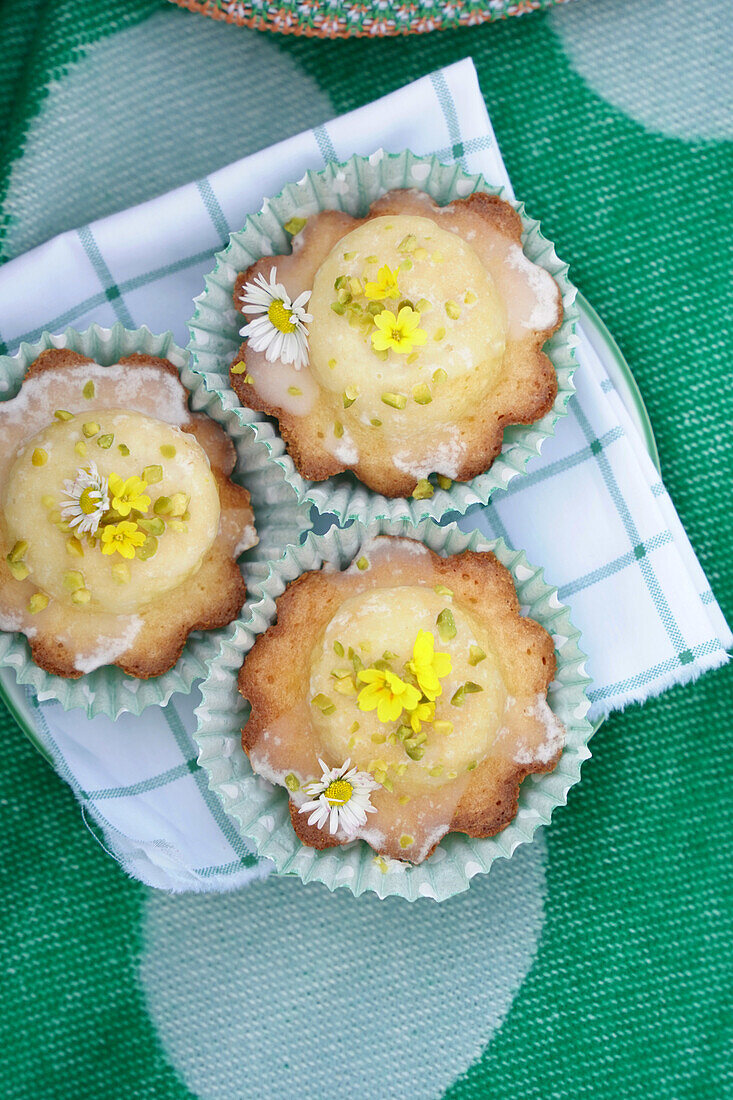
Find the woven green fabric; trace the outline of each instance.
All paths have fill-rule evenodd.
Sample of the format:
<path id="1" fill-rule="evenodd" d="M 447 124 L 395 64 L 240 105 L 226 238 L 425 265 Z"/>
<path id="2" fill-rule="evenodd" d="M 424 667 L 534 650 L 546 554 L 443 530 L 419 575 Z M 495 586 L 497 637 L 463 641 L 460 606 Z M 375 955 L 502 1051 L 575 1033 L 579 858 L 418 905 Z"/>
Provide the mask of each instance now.
<path id="1" fill-rule="evenodd" d="M 730 668 L 607 720 L 592 742 L 593 758 L 543 840 L 518 855 L 520 875 L 493 874 L 444 906 L 393 907 L 272 879 L 228 898 L 164 898 L 126 879 L 83 826 L 71 794 L 26 742 L 3 709 L 0 726 L 6 751 L 0 782 L 3 858 L 0 864 L 0 1077 L 5 1097 L 325 1096 L 318 1072 L 318 1029 L 346 993 L 349 960 L 374 940 L 373 966 L 386 994 L 407 990 L 391 1017 L 380 1020 L 376 999 L 366 1006 L 375 1057 L 344 1047 L 344 1075 L 366 1100 L 417 1093 L 470 1100 L 486 1097 L 723 1097 L 733 1086 L 727 1047 L 731 927 Z M 706 88 L 714 85 L 715 53 L 704 49 L 705 24 L 715 27 L 719 6 L 689 4 L 683 44 L 670 27 L 677 16 L 668 0 L 647 0 L 647 72 L 613 83 L 596 58 L 621 71 L 637 31 L 629 3 L 617 3 L 618 33 L 609 35 L 607 1 L 579 0 L 555 12 L 412 40 L 324 42 L 277 38 L 215 24 L 154 0 L 16 2 L 0 5 L 0 246 L 5 259 L 55 233 L 219 166 L 271 140 L 346 110 L 470 52 L 514 187 L 571 265 L 574 280 L 610 325 L 640 384 L 655 428 L 665 479 L 725 614 L 733 618 L 729 476 L 724 435 L 733 418 L 725 345 L 729 290 L 726 256 L 733 160 Z M 84 97 L 106 86 L 115 108 L 76 170 L 64 150 L 91 129 L 107 104 Z M 398 1066 L 379 1062 L 380 1036 L 396 1030 L 414 1087 L 405 1086 Z M 313 1077 L 290 1078 L 306 1026 Z M 672 72 L 674 85 L 659 124 L 649 88 L 663 86 Z M 228 110 L 227 125 L 208 127 L 216 85 Z M 389 960 L 402 936 L 411 985 Z M 146 140 L 128 148 L 123 141 L 139 126 L 143 104 Z M 183 98 L 174 71 L 185 67 L 190 96 Z M 690 77 L 701 98 L 699 115 L 690 112 Z M 82 182 L 104 178 L 104 193 Z M 418 1049 L 426 1071 L 409 1060 Z"/>

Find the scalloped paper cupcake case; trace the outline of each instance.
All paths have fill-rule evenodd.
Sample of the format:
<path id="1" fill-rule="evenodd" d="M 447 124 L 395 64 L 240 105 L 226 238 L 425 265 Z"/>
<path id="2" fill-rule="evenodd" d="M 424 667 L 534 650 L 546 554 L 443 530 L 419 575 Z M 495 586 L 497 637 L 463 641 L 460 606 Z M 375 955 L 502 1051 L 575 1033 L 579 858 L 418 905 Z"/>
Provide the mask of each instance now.
<path id="1" fill-rule="evenodd" d="M 503 188 L 490 187 L 480 175 L 469 175 L 456 165 L 445 166 L 434 157 L 419 157 L 409 152 L 391 154 L 380 151 L 367 158 L 355 156 L 345 162 L 305 176 L 272 199 L 266 199 L 260 212 L 248 218 L 243 229 L 231 235 L 228 247 L 217 255 L 215 269 L 205 278 L 205 290 L 195 300 L 196 310 L 189 324 L 192 369 L 202 374 L 207 390 L 220 394 L 228 407 L 236 407 L 240 418 L 252 425 L 257 437 L 267 448 L 301 501 L 315 506 L 319 511 L 335 513 L 342 525 L 355 518 L 367 523 L 380 519 L 409 518 L 414 524 L 427 517 L 439 520 L 450 512 L 464 514 L 473 504 L 486 503 L 497 489 L 505 488 L 514 477 L 525 472 L 528 461 L 539 453 L 544 440 L 552 435 L 574 392 L 576 304 L 576 290 L 567 277 L 568 268 L 557 256 L 553 245 L 542 236 L 539 223 L 527 216 L 523 205 L 510 198 Z M 523 226 L 523 248 L 529 258 L 552 274 L 562 290 L 564 321 L 544 347 L 557 373 L 558 393 L 551 411 L 533 425 L 516 425 L 505 429 L 503 449 L 489 470 L 466 483 L 454 483 L 448 491 L 437 487 L 429 499 L 390 499 L 367 489 L 349 472 L 318 483 L 301 478 L 278 432 L 276 422 L 261 413 L 241 407 L 229 384 L 229 366 L 241 343 L 239 331 L 245 320 L 234 309 L 232 295 L 237 275 L 262 256 L 290 253 L 290 236 L 284 227 L 294 216 L 308 217 L 327 209 L 340 209 L 360 217 L 377 198 L 391 189 L 412 187 L 427 192 L 440 206 L 478 191 L 499 195 L 519 212 Z"/>
<path id="2" fill-rule="evenodd" d="M 512 550 L 501 540 L 486 542 L 477 532 L 463 533 L 453 523 L 440 528 L 429 520 L 415 527 L 405 519 L 372 523 L 368 528 L 358 522 L 346 529 L 332 528 L 324 535 L 309 534 L 302 545 L 289 547 L 280 562 L 253 566 L 251 614 L 229 628 L 201 686 L 202 702 L 197 711 L 198 762 L 207 772 L 210 788 L 218 794 L 226 811 L 234 817 L 242 834 L 253 842 L 259 855 L 271 859 L 279 873 L 296 875 L 304 882 L 319 881 L 332 890 L 342 886 L 357 895 L 369 890 L 382 898 L 395 895 L 411 901 L 424 897 L 442 901 L 468 888 L 474 875 L 487 872 L 496 858 L 509 858 L 518 846 L 531 840 L 539 826 L 549 824 L 554 808 L 565 803 L 569 789 L 579 781 L 582 762 L 590 757 L 588 742 L 593 730 L 586 716 L 589 706 L 585 658 L 567 608 L 558 601 L 557 590 L 545 582 L 541 571 L 528 563 L 523 551 Z M 528 776 L 521 785 L 518 814 L 504 830 L 492 838 L 472 839 L 461 833 L 448 834 L 429 858 L 417 867 L 378 858 L 363 841 L 319 852 L 300 843 L 290 823 L 287 791 L 253 774 L 241 745 L 240 731 L 249 716 L 249 707 L 237 690 L 237 674 L 256 637 L 276 620 L 276 601 L 291 580 L 327 562 L 344 569 L 357 555 L 363 541 L 379 533 L 416 538 L 443 556 L 469 550 L 491 550 L 512 573 L 523 612 L 543 625 L 554 636 L 558 671 L 548 693 L 548 703 L 567 728 L 566 744 L 556 769 L 548 774 Z"/>
<path id="3" fill-rule="evenodd" d="M 190 409 L 207 414 L 227 431 L 236 448 L 237 458 L 233 479 L 250 489 L 260 543 L 242 556 L 245 578 L 258 561 L 281 557 L 287 544 L 296 542 L 311 526 L 308 508 L 299 504 L 291 487 L 286 484 L 281 468 L 271 461 L 268 448 L 258 439 L 254 430 L 243 423 L 219 395 L 206 390 L 200 377 L 188 368 L 188 353 L 174 344 L 170 333 L 158 336 L 146 328 L 127 330 L 119 323 L 109 330 L 95 325 L 83 332 L 68 329 L 61 335 L 44 334 L 36 344 L 22 344 L 16 356 L 0 356 L 0 400 L 8 400 L 18 393 L 27 368 L 44 349 L 64 347 L 86 355 L 102 365 L 112 365 L 124 356 L 138 352 L 168 359 L 180 372 L 182 382 L 190 390 Z M 0 631 L 0 667 L 12 668 L 19 683 L 29 685 L 41 700 L 57 699 L 65 709 L 82 708 L 89 718 L 101 713 L 114 718 L 127 711 L 137 715 L 150 705 L 164 705 L 174 692 L 189 693 L 194 683 L 205 675 L 207 662 L 216 654 L 227 628 L 192 633 L 177 664 L 161 676 L 147 680 L 132 678 L 113 665 L 99 668 L 75 681 L 50 674 L 33 663 L 25 636 Z"/>

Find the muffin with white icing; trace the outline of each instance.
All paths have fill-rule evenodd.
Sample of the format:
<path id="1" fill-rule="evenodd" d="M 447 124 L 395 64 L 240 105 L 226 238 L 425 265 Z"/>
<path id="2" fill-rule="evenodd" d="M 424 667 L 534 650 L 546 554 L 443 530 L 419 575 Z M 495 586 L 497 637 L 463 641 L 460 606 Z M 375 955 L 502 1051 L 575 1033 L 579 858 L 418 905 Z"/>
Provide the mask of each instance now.
<path id="1" fill-rule="evenodd" d="M 522 616 L 511 575 L 491 552 L 466 552 L 442 558 L 414 540 L 380 536 L 364 546 L 346 571 L 312 570 L 292 582 L 277 602 L 277 622 L 259 636 L 239 672 L 239 690 L 251 705 L 251 715 L 241 735 L 254 772 L 288 789 L 293 828 L 303 843 L 321 849 L 363 838 L 378 854 L 420 864 L 446 833 L 460 831 L 471 837 L 488 837 L 502 830 L 516 815 L 520 783 L 527 774 L 553 770 L 566 739 L 564 727 L 547 704 L 547 691 L 556 671 L 553 640 L 540 624 Z"/>
<path id="2" fill-rule="evenodd" d="M 35 664 L 56 675 L 75 679 L 103 665 L 115 665 L 137 678 L 157 677 L 175 664 L 191 631 L 221 627 L 236 617 L 245 599 L 245 586 L 236 558 L 257 541 L 248 491 L 229 480 L 235 463 L 234 446 L 226 434 L 210 417 L 189 412 L 187 391 L 170 361 L 146 355 L 128 355 L 112 366 L 103 366 L 69 349 L 44 350 L 30 366 L 17 396 L 0 406 L 0 629 L 26 634 Z"/>
<path id="3" fill-rule="evenodd" d="M 441 207 L 421 191 L 392 191 L 377 201 L 363 220 L 330 209 L 312 217 L 294 234 L 292 255 L 261 258 L 235 280 L 234 305 L 248 320 L 241 333 L 247 338 L 230 367 L 230 382 L 244 406 L 274 415 L 300 475 L 316 482 L 349 469 L 370 488 L 390 497 L 431 496 L 433 474 L 444 488 L 453 480 L 466 481 L 488 470 L 501 449 L 504 428 L 512 424 L 533 424 L 552 408 L 558 381 L 542 346 L 563 321 L 561 291 L 549 272 L 529 260 L 522 250 L 522 221 L 512 207 L 498 197 L 479 192 Z"/>

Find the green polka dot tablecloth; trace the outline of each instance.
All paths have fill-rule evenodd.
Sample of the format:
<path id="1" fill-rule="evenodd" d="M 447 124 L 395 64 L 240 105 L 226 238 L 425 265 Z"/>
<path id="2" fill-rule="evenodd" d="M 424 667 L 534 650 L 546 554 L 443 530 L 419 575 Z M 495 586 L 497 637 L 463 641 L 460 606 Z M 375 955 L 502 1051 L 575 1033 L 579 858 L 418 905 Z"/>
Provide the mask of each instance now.
<path id="1" fill-rule="evenodd" d="M 576 1096 L 718 1098 L 730 1091 L 726 994 L 731 981 L 729 740 L 730 668 L 609 717 L 596 735 L 582 781 L 544 835 L 450 903 L 411 906 L 334 893 L 272 877 L 233 894 L 169 896 L 128 879 L 81 823 L 74 796 L 5 717 L 0 809 L 3 832 L 0 1018 L 0 1080 L 8 1097 L 322 1097 L 337 1087 L 343 1097 L 572 1098 Z M 376 98 L 471 54 L 513 187 L 570 264 L 574 281 L 608 323 L 637 378 L 653 423 L 667 486 L 724 613 L 731 617 L 729 474 L 723 431 L 733 420 L 722 323 L 732 162 L 724 101 L 723 3 L 689 0 L 683 20 L 673 0 L 582 0 L 521 19 L 415 38 L 329 42 L 266 36 L 145 0 L 20 0 L 0 12 L 0 256 L 8 261 L 56 235 L 168 190 Z"/>

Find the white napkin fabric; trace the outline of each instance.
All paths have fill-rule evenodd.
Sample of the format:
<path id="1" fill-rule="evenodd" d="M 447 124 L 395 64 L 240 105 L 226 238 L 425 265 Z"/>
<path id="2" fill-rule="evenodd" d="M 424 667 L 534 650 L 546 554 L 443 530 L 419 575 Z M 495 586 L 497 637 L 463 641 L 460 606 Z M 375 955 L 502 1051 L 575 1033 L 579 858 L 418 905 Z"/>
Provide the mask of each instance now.
<path id="1" fill-rule="evenodd" d="M 603 352 L 584 331 L 579 332 L 577 397 L 525 477 L 519 476 L 487 506 L 460 521 L 523 548 L 570 607 L 588 657 L 593 715 L 599 717 L 722 664 L 733 640 L 663 484 L 603 364 Z M 15 351 L 22 340 L 34 341 L 44 329 L 57 333 L 69 324 L 80 330 L 93 321 L 172 330 L 179 343 L 187 343 L 186 321 L 216 252 L 263 202 L 308 170 L 380 149 L 434 154 L 498 185 L 510 186 L 470 58 L 421 79 L 376 102 L 235 163 L 200 181 L 52 240 L 0 268 L 0 350 Z M 128 873 L 153 886 L 174 890 L 231 889 L 269 871 L 269 865 L 256 859 L 207 786 L 206 773 L 196 765 L 193 710 L 199 695 L 195 693 L 133 718 L 87 720 L 53 702 L 28 699 L 22 708 L 60 775 L 72 785 L 89 823 L 101 830 L 103 844 Z M 2 680 L 18 701 L 19 691 L 5 669 Z"/>

